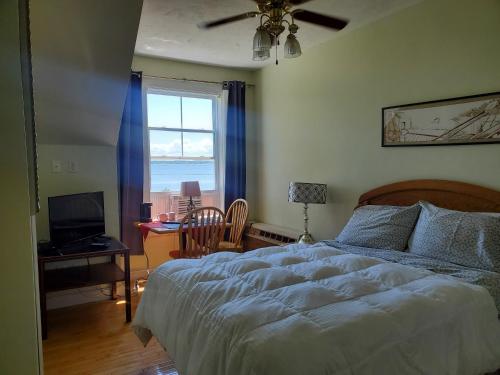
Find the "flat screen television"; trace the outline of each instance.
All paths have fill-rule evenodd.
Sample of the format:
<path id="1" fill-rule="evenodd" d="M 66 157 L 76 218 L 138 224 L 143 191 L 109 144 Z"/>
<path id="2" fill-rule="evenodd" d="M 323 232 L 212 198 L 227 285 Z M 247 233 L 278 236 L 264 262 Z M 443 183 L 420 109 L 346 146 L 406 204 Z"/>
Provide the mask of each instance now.
<path id="1" fill-rule="evenodd" d="M 104 196 L 103 192 L 86 193 L 51 197 L 48 198 L 49 216 L 49 224 L 51 241 L 55 246 L 59 247 L 84 240 L 92 238 L 105 233 L 104 202 Z"/>

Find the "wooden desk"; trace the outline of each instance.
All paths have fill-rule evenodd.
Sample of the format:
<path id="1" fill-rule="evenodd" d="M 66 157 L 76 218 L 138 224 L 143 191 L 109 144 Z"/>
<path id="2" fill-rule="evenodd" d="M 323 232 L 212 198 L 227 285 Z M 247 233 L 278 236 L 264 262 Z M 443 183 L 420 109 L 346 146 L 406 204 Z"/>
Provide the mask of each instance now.
<path id="1" fill-rule="evenodd" d="M 179 227 L 179 225 L 173 224 L 162 224 L 162 226 L 160 227 L 154 227 L 150 228 L 150 231 L 157 234 L 165 234 L 178 233 Z M 233 223 L 226 223 L 225 227 L 226 229 L 231 228 L 232 224 Z M 145 224 L 150 224 L 148 223 L 136 223 L 137 226 L 140 227 Z M 185 224 L 183 232 L 187 231 L 187 224 L 186 226 Z M 194 229 L 197 226 L 193 226 Z"/>
<path id="2" fill-rule="evenodd" d="M 112 294 L 111 298 L 115 298 L 116 288 L 116 282 L 125 281 L 125 304 L 126 322 L 131 322 L 131 301 L 130 278 L 130 264 L 129 249 L 122 243 L 115 239 L 110 239 L 109 244 L 107 248 L 97 250 L 85 245 L 81 245 L 74 250 L 63 251 L 62 254 L 47 255 L 39 254 L 38 259 L 40 301 L 42 332 L 42 338 L 47 339 L 47 320 L 46 297 L 47 292 L 84 287 L 112 283 Z M 90 264 L 83 266 L 64 268 L 49 270 L 45 270 L 45 264 L 50 263 L 79 259 L 86 259 L 104 256 L 110 256 L 112 260 L 108 263 Z M 120 255 L 124 256 L 124 271 L 116 263 L 116 255 Z"/>

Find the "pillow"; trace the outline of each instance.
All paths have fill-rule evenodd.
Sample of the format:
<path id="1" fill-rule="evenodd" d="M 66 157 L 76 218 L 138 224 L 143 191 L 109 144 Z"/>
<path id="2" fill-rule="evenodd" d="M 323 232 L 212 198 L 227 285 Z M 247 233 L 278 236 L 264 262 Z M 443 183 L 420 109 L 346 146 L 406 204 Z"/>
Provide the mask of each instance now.
<path id="1" fill-rule="evenodd" d="M 454 211 L 437 207 L 427 202 L 420 202 L 422 210 L 413 234 L 409 244 L 409 252 L 415 254 L 446 261 L 465 266 L 499 272 L 500 268 L 500 216 L 492 214 Z"/>
<path id="2" fill-rule="evenodd" d="M 359 208 L 355 210 L 350 220 L 336 239 L 338 242 L 349 245 L 382 249 L 386 249 L 404 251 L 407 247 L 408 240 L 413 230 L 420 211 L 419 204 L 408 207 L 368 205 Z"/>

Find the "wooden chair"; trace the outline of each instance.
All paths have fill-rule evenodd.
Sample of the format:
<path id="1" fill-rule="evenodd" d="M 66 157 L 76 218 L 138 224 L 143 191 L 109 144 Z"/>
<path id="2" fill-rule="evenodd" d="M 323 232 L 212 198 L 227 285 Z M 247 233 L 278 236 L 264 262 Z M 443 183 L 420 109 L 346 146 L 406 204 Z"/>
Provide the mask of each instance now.
<path id="1" fill-rule="evenodd" d="M 226 222 L 231 224 L 229 235 L 227 241 L 221 241 L 219 245 L 219 251 L 236 251 L 240 252 L 243 250 L 242 241 L 242 237 L 245 227 L 246 222 L 248 217 L 248 204 L 246 200 L 242 199 L 237 199 L 232 203 L 227 212 L 226 218 Z"/>
<path id="2" fill-rule="evenodd" d="M 219 209 L 215 207 L 202 207 L 191 211 L 181 220 L 178 232 L 179 242 L 179 250 L 170 251 L 169 255 L 174 259 L 187 258 L 199 258 L 217 251 L 220 240 L 224 238 L 225 226 L 226 222 L 224 213 Z"/>

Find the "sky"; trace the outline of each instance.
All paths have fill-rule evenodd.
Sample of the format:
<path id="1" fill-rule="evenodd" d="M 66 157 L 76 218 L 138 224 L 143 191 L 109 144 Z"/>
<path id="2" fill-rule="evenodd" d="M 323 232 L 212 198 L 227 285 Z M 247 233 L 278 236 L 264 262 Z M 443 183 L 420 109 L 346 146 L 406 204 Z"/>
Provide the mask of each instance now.
<path id="1" fill-rule="evenodd" d="M 212 99 L 183 97 L 155 94 L 147 94 L 147 104 L 148 126 L 153 127 L 176 128 L 208 130 L 213 130 Z M 180 132 L 172 131 L 150 130 L 150 150 L 151 156 L 156 157 L 164 156 L 173 157 L 213 157 L 213 133 L 185 133 L 182 137 Z M 182 143 L 184 150 L 184 154 L 182 154 Z"/>

